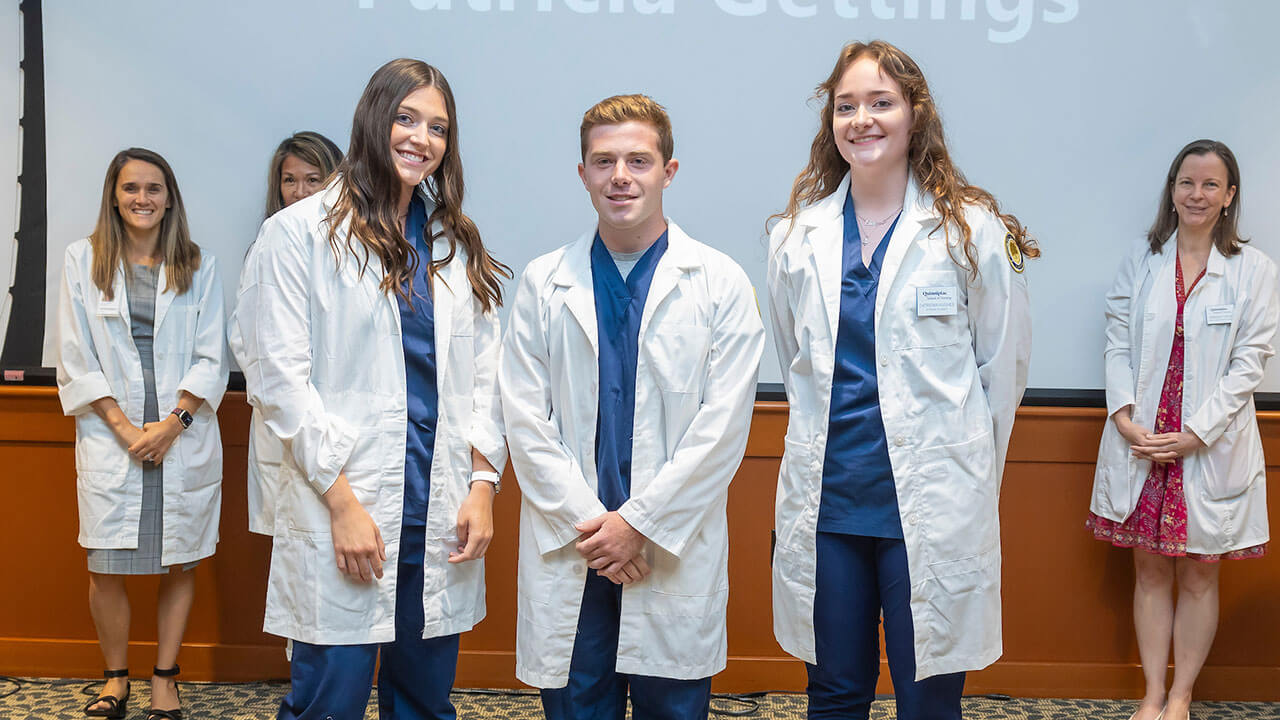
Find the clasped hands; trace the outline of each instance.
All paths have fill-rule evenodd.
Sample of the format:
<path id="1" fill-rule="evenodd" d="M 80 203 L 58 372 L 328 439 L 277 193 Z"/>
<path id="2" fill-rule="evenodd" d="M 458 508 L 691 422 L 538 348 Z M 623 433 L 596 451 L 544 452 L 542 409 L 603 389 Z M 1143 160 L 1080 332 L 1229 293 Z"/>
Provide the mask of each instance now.
<path id="1" fill-rule="evenodd" d="M 1129 443 L 1133 454 L 1138 457 L 1162 464 L 1171 463 L 1196 451 L 1206 447 L 1202 440 L 1192 432 L 1154 433 L 1135 423 L 1130 419 L 1117 414 L 1116 421 L 1117 429 Z"/>
<path id="2" fill-rule="evenodd" d="M 129 423 L 119 431 L 119 439 L 126 447 L 130 455 L 141 461 L 159 463 L 183 430 L 183 426 L 176 416 L 170 414 L 162 420 L 144 423 L 141 429 Z"/>
<path id="3" fill-rule="evenodd" d="M 650 574 L 651 569 L 642 553 L 647 538 L 632 527 L 617 511 L 612 511 L 576 524 L 575 529 L 582 534 L 575 546 L 577 550 L 587 561 L 588 567 L 596 570 L 598 574 L 616 584 L 628 584 L 640 581 Z"/>

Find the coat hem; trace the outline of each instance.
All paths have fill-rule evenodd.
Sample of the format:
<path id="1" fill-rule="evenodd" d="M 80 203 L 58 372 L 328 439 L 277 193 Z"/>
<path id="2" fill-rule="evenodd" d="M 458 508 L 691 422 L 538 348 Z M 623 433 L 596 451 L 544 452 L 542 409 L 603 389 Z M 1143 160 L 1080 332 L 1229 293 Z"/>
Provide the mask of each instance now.
<path id="1" fill-rule="evenodd" d="M 940 675 L 981 670 L 993 664 L 1002 655 L 1002 650 L 998 648 L 977 654 L 957 657 L 942 658 L 921 663 L 917 657 L 917 670 L 915 680 L 920 681 L 931 677 Z"/>
<path id="2" fill-rule="evenodd" d="M 554 689 L 566 687 L 568 680 L 568 672 L 560 673 L 548 673 L 535 671 L 522 664 L 517 663 L 516 672 L 517 679 L 531 686 L 542 689 Z"/>
<path id="3" fill-rule="evenodd" d="M 316 645 L 361 645 L 387 643 L 394 640 L 394 626 L 377 627 L 366 630 L 332 633 L 318 633 L 313 629 L 305 629 L 292 622 L 276 623 L 266 620 L 263 627 L 263 632 L 296 641 Z"/>

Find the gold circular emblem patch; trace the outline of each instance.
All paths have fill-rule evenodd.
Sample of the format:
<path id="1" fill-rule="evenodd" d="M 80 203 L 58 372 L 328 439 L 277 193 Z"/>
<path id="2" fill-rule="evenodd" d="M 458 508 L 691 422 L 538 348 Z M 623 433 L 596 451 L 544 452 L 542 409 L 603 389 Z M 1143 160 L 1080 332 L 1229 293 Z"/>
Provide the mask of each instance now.
<path id="1" fill-rule="evenodd" d="M 1017 243 L 1012 233 L 1007 233 L 1005 240 L 1005 247 L 1008 260 L 1013 270 L 1018 273 L 1022 273 L 1024 269 L 1024 259 Z"/>

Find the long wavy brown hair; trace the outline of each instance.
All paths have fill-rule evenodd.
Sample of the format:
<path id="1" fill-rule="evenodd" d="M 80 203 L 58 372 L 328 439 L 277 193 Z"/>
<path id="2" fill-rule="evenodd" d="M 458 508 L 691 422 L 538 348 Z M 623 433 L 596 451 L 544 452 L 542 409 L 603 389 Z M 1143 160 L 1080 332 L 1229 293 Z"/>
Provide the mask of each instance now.
<path id="1" fill-rule="evenodd" d="M 1040 255 L 1039 247 L 1014 215 L 1000 211 L 998 202 L 989 192 L 968 183 L 964 175 L 954 164 L 947 149 L 941 120 L 921 68 L 904 52 L 886 41 L 874 40 L 868 43 L 855 42 L 844 46 L 829 77 L 816 88 L 814 98 L 823 102 L 818 132 L 812 143 L 808 166 L 796 177 L 785 211 L 769 217 L 769 221 L 793 219 L 802 207 L 816 202 L 835 192 L 849 171 L 849 166 L 839 152 L 834 135 L 834 91 L 848 68 L 863 56 L 874 59 L 883 73 L 898 83 L 911 107 L 913 117 L 908 154 L 909 170 L 920 190 L 934 197 L 933 207 L 940 220 L 932 232 L 942 229 L 953 258 L 976 279 L 978 274 L 977 251 L 972 239 L 972 230 L 964 216 L 964 205 L 975 204 L 987 209 L 999 217 L 1025 257 L 1034 258 Z M 952 227 L 959 231 L 961 242 L 955 243 L 951 235 Z M 964 263 L 954 254 L 958 244 L 963 249 Z"/>
<path id="2" fill-rule="evenodd" d="M 377 70 L 370 79 L 355 109 L 348 153 L 338 167 L 339 182 L 337 198 L 327 217 L 329 243 L 339 261 L 344 251 L 356 255 L 357 245 L 362 254 L 362 273 L 373 255 L 381 261 L 385 273 L 380 286 L 384 293 L 394 292 L 408 300 L 412 293 L 412 279 L 420 260 L 413 244 L 405 239 L 399 222 L 397 205 L 401 183 L 391 154 L 390 133 L 397 109 L 406 96 L 420 88 L 435 87 L 443 94 L 449 119 L 445 154 L 439 167 L 426 182 L 427 192 L 436 206 L 428 219 L 431 236 L 430 241 L 443 236 L 450 242 L 448 255 L 431 259 L 427 269 L 432 277 L 452 260 L 461 244 L 467 253 L 467 274 L 475 299 L 485 313 L 502 304 L 501 278 L 513 276 L 509 268 L 492 257 L 485 248 L 476 225 L 463 213 L 464 183 L 459 148 L 455 97 L 440 70 L 422 61 L 402 58 L 390 61 Z M 345 222 L 348 228 L 345 238 L 339 233 Z"/>
<path id="3" fill-rule="evenodd" d="M 1218 218 L 1211 232 L 1212 241 L 1223 256 L 1230 257 L 1241 252 L 1242 244 L 1249 241 L 1240 236 L 1238 230 L 1238 217 L 1241 204 L 1240 175 L 1239 165 L 1233 152 L 1224 143 L 1210 139 L 1198 139 L 1184 146 L 1171 163 L 1162 192 L 1156 218 L 1148 232 L 1148 240 L 1152 253 L 1161 253 L 1163 245 L 1177 229 L 1179 220 L 1173 204 L 1172 195 L 1178 174 L 1185 159 L 1190 155 L 1216 154 L 1226 166 L 1228 188 L 1234 187 L 1236 191 L 1231 203 L 1225 208 L 1222 216 Z"/>
<path id="4" fill-rule="evenodd" d="M 159 233 L 159 249 L 165 269 L 167 288 L 180 295 L 190 289 L 194 274 L 201 264 L 201 252 L 199 246 L 192 241 L 182 198 L 172 168 L 162 156 L 148 149 L 134 147 L 119 151 L 109 164 L 104 181 L 99 213 L 94 230 L 89 237 L 92 253 L 91 276 L 93 282 L 108 300 L 114 297 L 114 276 L 124 261 L 127 231 L 116 204 L 116 186 L 123 167 L 131 160 L 145 162 L 161 169 L 168 196 L 168 206 L 160 222 Z"/>

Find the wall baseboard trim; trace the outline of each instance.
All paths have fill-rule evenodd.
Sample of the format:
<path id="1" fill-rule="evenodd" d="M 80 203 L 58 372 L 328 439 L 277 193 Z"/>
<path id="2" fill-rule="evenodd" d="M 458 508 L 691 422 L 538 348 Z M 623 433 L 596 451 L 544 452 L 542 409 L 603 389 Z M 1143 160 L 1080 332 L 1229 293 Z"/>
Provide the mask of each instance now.
<path id="1" fill-rule="evenodd" d="M 1142 694 L 1143 680 L 1139 664 L 998 662 L 989 668 L 968 674 L 965 691 L 967 695 L 1001 694 L 1017 697 L 1136 698 Z M 184 644 L 180 658 L 184 681 L 287 681 L 289 668 L 284 656 L 284 642 L 268 645 Z M 21 677 L 58 677 L 95 679 L 101 676 L 101 655 L 96 642 L 83 640 L 0 638 L 0 674 Z M 714 692 L 729 693 L 766 690 L 793 693 L 804 692 L 805 666 L 798 659 L 774 657 L 729 656 L 726 669 L 714 678 Z M 1256 667 L 1205 666 L 1196 687 L 1198 700 L 1280 702 L 1280 668 Z M 458 688 L 528 689 L 513 679 L 515 660 L 514 651 L 461 650 L 456 682 Z M 145 678 L 155 656 L 155 642 L 130 642 L 129 666 L 137 669 L 136 678 Z M 887 663 L 882 660 L 879 693 L 893 693 Z"/>

